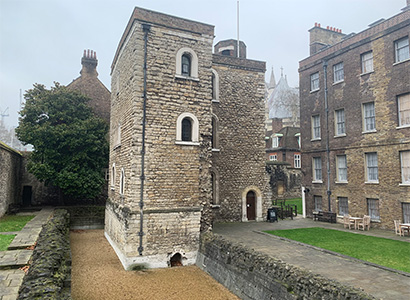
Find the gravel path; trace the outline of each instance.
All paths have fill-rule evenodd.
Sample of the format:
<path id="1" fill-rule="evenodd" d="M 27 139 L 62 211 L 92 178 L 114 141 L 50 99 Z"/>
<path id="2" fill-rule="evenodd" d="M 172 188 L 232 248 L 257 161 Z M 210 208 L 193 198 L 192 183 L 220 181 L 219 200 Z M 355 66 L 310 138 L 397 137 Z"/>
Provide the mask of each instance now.
<path id="1" fill-rule="evenodd" d="M 72 299 L 77 300 L 114 300 L 118 299 L 125 300 L 129 299 L 170 300 L 175 299 L 182 300 L 186 299 L 193 300 L 197 299 L 234 300 L 239 299 L 211 277 L 196 266 L 178 267 L 162 269 L 154 269 L 142 271 L 125 271 L 115 253 L 105 238 L 103 230 L 89 230 L 85 231 L 71 231 L 70 237 L 72 256 Z"/>

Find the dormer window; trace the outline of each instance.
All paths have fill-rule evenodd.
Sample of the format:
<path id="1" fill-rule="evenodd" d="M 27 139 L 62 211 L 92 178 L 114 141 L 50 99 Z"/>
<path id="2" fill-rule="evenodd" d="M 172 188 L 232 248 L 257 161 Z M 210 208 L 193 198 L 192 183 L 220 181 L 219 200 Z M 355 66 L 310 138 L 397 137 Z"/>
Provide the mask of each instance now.
<path id="1" fill-rule="evenodd" d="M 182 56 L 181 67 L 182 65 L 181 74 L 184 76 L 190 76 L 191 74 L 191 58 L 189 54 L 183 54 Z"/>

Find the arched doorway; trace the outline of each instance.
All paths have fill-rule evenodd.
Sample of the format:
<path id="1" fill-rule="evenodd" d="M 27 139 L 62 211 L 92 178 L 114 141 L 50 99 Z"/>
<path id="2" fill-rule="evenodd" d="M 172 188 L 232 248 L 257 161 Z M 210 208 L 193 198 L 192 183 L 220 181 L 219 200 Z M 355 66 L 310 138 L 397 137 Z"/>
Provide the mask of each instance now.
<path id="1" fill-rule="evenodd" d="M 247 218 L 250 222 L 250 220 L 255 220 L 256 216 L 256 195 L 254 191 L 249 191 L 246 196 L 246 206 Z"/>

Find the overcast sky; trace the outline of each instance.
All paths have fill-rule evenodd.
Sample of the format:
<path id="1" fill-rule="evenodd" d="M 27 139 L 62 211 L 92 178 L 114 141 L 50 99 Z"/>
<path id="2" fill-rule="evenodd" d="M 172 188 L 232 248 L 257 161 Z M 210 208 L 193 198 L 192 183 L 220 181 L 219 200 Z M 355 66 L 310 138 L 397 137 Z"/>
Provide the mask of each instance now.
<path id="1" fill-rule="evenodd" d="M 66 85 L 79 76 L 80 67 L 84 48 L 97 51 L 99 79 L 110 89 L 110 68 L 118 43 L 135 6 L 197 21 L 215 26 L 215 36 L 214 43 L 226 39 L 237 38 L 237 0 L 52 0 L 0 0 L 0 115 L 8 109 L 9 116 L 3 118 L 7 126 L 17 126 L 20 97 L 20 88 L 23 92 L 31 88 L 34 83 L 40 83 L 50 87 L 54 81 Z M 367 28 L 369 24 L 381 18 L 388 18 L 400 12 L 407 0 L 240 0 L 240 23 L 239 36 L 247 46 L 247 58 L 264 61 L 267 65 L 266 80 L 268 81 L 273 67 L 277 82 L 281 75 L 281 67 L 287 76 L 289 84 L 294 87 L 298 86 L 298 62 L 309 55 L 309 38 L 308 31 L 317 21 L 323 27 L 330 26 L 342 29 L 343 33 L 359 32 Z"/>

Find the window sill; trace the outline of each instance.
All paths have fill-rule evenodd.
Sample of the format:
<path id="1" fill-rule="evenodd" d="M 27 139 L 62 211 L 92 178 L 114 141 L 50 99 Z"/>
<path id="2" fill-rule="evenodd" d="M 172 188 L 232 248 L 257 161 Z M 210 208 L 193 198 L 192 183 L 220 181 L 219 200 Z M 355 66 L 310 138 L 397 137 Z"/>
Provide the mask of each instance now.
<path id="1" fill-rule="evenodd" d="M 116 187 L 112 186 L 110 187 L 111 191 L 114 191 L 116 189 L 114 188 Z"/>
<path id="2" fill-rule="evenodd" d="M 370 71 L 368 72 L 362 73 L 358 76 L 364 76 L 369 74 L 374 73 L 374 71 Z"/>
<path id="3" fill-rule="evenodd" d="M 317 181 L 312 181 L 313 184 L 321 184 L 324 182 L 321 180 L 315 180 Z"/>
<path id="4" fill-rule="evenodd" d="M 332 85 L 334 86 L 344 82 L 344 79 L 333 83 Z"/>
<path id="5" fill-rule="evenodd" d="M 410 128 L 410 124 L 405 124 L 407 125 L 404 125 L 396 127 L 396 129 Z"/>
<path id="6" fill-rule="evenodd" d="M 334 138 L 339 138 L 346 137 L 346 134 L 342 134 L 338 135 L 335 135 Z"/>
<path id="7" fill-rule="evenodd" d="M 368 184 L 373 185 L 371 184 L 375 185 L 379 184 L 379 181 L 366 181 L 365 184 Z"/>
<path id="8" fill-rule="evenodd" d="M 188 146 L 199 146 L 200 144 L 199 142 L 187 141 L 175 141 L 175 144 L 179 145 Z"/>
<path id="9" fill-rule="evenodd" d="M 319 88 L 320 89 L 311 90 L 310 92 L 311 94 L 319 91 L 321 89 Z"/>
<path id="10" fill-rule="evenodd" d="M 335 184 L 348 184 L 348 181 L 335 181 Z"/>
<path id="11" fill-rule="evenodd" d="M 220 149 L 216 148 L 212 148 L 212 150 L 210 151 L 215 152 L 220 152 Z"/>
<path id="12" fill-rule="evenodd" d="M 316 139 L 311 139 L 311 142 L 317 141 L 321 141 L 321 138 L 314 138 Z"/>
<path id="13" fill-rule="evenodd" d="M 381 220 L 379 219 L 371 219 L 371 222 L 374 223 L 381 223 Z"/>
<path id="14" fill-rule="evenodd" d="M 175 74 L 175 78 L 186 80 L 196 81 L 199 82 L 199 78 L 187 76 L 182 75 L 178 74 Z"/>
<path id="15" fill-rule="evenodd" d="M 376 128 L 375 130 L 365 131 L 362 132 L 362 134 L 367 134 L 376 133 L 377 132 Z"/>
<path id="16" fill-rule="evenodd" d="M 410 183 L 400 183 L 399 186 L 401 186 L 410 187 Z"/>
<path id="17" fill-rule="evenodd" d="M 219 99 L 212 99 L 212 103 L 220 103 Z"/>
<path id="18" fill-rule="evenodd" d="M 410 58 L 409 58 L 405 59 L 405 60 L 393 63 L 393 67 L 394 66 L 410 61 Z"/>

